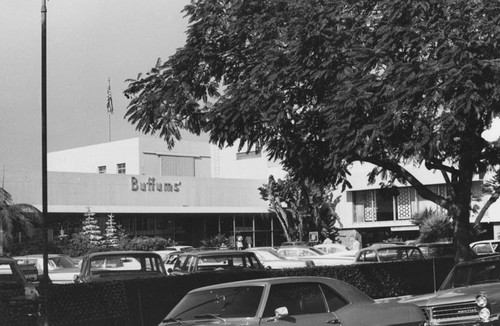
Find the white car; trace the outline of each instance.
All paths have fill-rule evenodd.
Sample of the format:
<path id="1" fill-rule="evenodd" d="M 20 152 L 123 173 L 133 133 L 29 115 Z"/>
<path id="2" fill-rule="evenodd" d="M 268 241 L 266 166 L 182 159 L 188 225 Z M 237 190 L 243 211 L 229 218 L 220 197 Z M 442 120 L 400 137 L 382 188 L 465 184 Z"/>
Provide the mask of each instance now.
<path id="1" fill-rule="evenodd" d="M 326 254 L 322 251 L 313 247 L 286 247 L 278 249 L 278 253 L 289 259 L 306 261 L 309 260 L 313 261 L 315 266 L 328 266 L 345 265 L 354 263 L 354 258 L 355 252 L 344 252 L 339 255 L 341 253 Z"/>
<path id="2" fill-rule="evenodd" d="M 346 246 L 339 243 L 332 243 L 328 244 L 319 244 L 314 246 L 314 248 L 318 249 L 328 254 L 340 252 L 344 252 L 348 251 L 347 247 Z"/>
<path id="3" fill-rule="evenodd" d="M 306 267 L 313 267 L 315 263 L 311 260 L 292 260 L 288 259 L 281 255 L 276 250 L 268 248 L 263 248 L 255 247 L 246 249 L 246 250 L 254 252 L 257 257 L 264 266 L 265 267 L 271 269 L 301 268 Z"/>
<path id="4" fill-rule="evenodd" d="M 50 279 L 53 283 L 60 284 L 73 283 L 74 276 L 78 274 L 80 270 L 76 265 L 72 258 L 67 255 L 61 254 L 48 254 L 48 275 Z M 32 254 L 34 255 L 17 256 L 13 257 L 19 264 L 30 263 L 34 263 L 38 271 L 39 278 L 43 276 L 43 254 Z"/>
<path id="5" fill-rule="evenodd" d="M 480 256 L 481 255 L 488 255 L 498 253 L 500 253 L 500 240 L 484 240 L 480 241 L 474 242 L 470 244 L 470 247 L 475 254 Z"/>

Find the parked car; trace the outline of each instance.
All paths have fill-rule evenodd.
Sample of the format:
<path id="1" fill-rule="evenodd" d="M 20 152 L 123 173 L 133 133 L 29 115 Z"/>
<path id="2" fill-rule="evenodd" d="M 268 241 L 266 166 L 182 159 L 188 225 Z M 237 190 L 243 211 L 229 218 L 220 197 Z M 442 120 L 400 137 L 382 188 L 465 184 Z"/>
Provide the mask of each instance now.
<path id="1" fill-rule="evenodd" d="M 24 289 L 23 299 L 33 299 L 38 297 L 38 293 L 35 287 L 32 283 L 28 282 L 20 268 L 16 260 L 12 258 L 4 256 L 0 256 L 0 285 L 17 284 Z"/>
<path id="2" fill-rule="evenodd" d="M 424 325 L 424 316 L 417 306 L 409 304 L 405 305 L 394 303 L 378 303 L 357 289 L 342 281 L 330 278 L 316 277 L 280 277 L 234 282 L 214 285 L 192 290 L 173 308 L 160 325 L 211 325 L 215 324 L 236 325 L 299 325 L 303 326 L 314 325 L 371 326 L 400 325 L 411 326 Z"/>
<path id="3" fill-rule="evenodd" d="M 48 254 L 48 275 L 51 281 L 56 284 L 60 284 L 73 283 L 74 276 L 78 274 L 80 270 L 76 265 L 73 259 L 67 255 L 61 254 Z M 32 263 L 35 264 L 38 274 L 38 281 L 43 277 L 43 254 L 33 254 L 30 255 L 12 257 L 20 264 L 28 264 Z"/>
<path id="4" fill-rule="evenodd" d="M 295 246 L 293 247 L 284 247 L 278 249 L 278 253 L 282 255 L 286 258 L 292 260 L 313 261 L 315 266 L 327 266 L 344 265 L 353 263 L 354 259 L 354 253 L 348 253 L 351 255 L 339 255 L 338 253 L 332 254 L 326 254 L 322 251 L 313 247 L 301 247 Z"/>
<path id="5" fill-rule="evenodd" d="M 245 250 L 214 250 L 210 251 L 195 251 L 182 253 L 177 259 L 172 269 L 167 272 L 173 275 L 181 275 L 201 272 L 214 271 L 232 271 L 237 270 L 242 271 L 247 270 L 264 269 L 264 267 L 253 252 Z"/>
<path id="6" fill-rule="evenodd" d="M 478 256 L 485 255 L 489 255 L 493 254 L 500 253 L 500 240 L 482 240 L 480 241 L 474 242 L 470 244 L 470 247 L 474 253 Z"/>
<path id="7" fill-rule="evenodd" d="M 422 252 L 426 258 L 450 257 L 455 257 L 455 253 L 456 254 L 453 242 L 434 242 L 430 243 L 421 243 L 415 244 Z"/>
<path id="8" fill-rule="evenodd" d="M 288 241 L 290 242 L 285 242 L 281 243 L 280 247 L 285 247 L 302 246 L 308 246 L 308 243 L 304 241 Z"/>
<path id="9" fill-rule="evenodd" d="M 406 297 L 398 302 L 404 303 L 412 303 L 421 307 L 425 314 L 428 326 L 441 325 L 500 325 L 500 255 L 489 256 L 477 258 L 473 260 L 457 264 L 449 274 L 437 292 L 430 294 Z"/>
<path id="10" fill-rule="evenodd" d="M 415 246 L 397 245 L 377 245 L 361 249 L 356 255 L 355 259 L 355 263 L 366 263 L 383 262 L 394 261 L 417 260 L 421 260 L 425 259 L 425 257 L 419 248 Z"/>
<path id="11" fill-rule="evenodd" d="M 154 252 L 160 255 L 162 257 L 163 261 L 167 255 L 173 252 L 180 252 L 194 250 L 194 247 L 185 245 L 180 245 L 178 246 L 172 246 L 168 247 L 164 248 L 166 249 L 153 251 Z"/>
<path id="12" fill-rule="evenodd" d="M 264 265 L 265 268 L 274 269 L 296 268 L 309 267 L 314 267 L 314 262 L 310 260 L 303 261 L 301 260 L 290 260 L 279 254 L 277 250 L 266 248 L 255 247 L 246 249 L 247 250 L 255 253 L 260 262 Z"/>
<path id="13" fill-rule="evenodd" d="M 329 244 L 322 244 L 314 245 L 314 248 L 318 249 L 322 251 L 327 254 L 332 253 L 343 252 L 348 251 L 347 247 L 346 246 L 339 243 L 331 243 Z"/>
<path id="14" fill-rule="evenodd" d="M 80 273 L 75 277 L 74 282 L 79 283 L 83 283 L 109 281 L 124 280 L 142 278 L 167 277 L 164 265 L 159 255 L 153 252 L 139 251 L 111 251 L 109 252 L 103 252 L 93 253 L 83 257 Z"/>

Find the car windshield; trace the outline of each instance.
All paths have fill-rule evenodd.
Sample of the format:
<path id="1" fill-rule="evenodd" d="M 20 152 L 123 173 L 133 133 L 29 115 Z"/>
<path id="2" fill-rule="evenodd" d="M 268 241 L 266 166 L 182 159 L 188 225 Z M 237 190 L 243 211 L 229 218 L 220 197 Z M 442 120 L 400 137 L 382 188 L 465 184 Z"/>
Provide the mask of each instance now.
<path id="1" fill-rule="evenodd" d="M 285 259 L 284 257 L 276 252 L 264 250 L 256 250 L 258 251 L 254 251 L 257 256 L 260 260 L 266 261 L 273 260 L 280 260 Z"/>
<path id="2" fill-rule="evenodd" d="M 308 248 L 308 254 L 312 256 L 321 255 L 325 255 L 325 252 L 322 251 L 316 248 Z"/>
<path id="3" fill-rule="evenodd" d="M 263 286 L 242 286 L 240 287 L 235 287 L 204 291 L 187 294 L 175 308 L 168 314 L 167 319 L 172 318 L 179 320 L 189 320 L 207 318 L 217 318 L 252 317 L 256 316 L 259 304 L 263 291 Z"/>
<path id="4" fill-rule="evenodd" d="M 488 261 L 479 263 L 461 265 L 456 267 L 450 275 L 445 281 L 441 287 L 442 290 L 451 288 L 469 286 L 477 284 L 496 282 L 500 282 L 500 261 Z"/>
<path id="5" fill-rule="evenodd" d="M 383 248 L 378 250 L 378 254 L 380 261 L 405 260 L 421 259 L 422 256 L 419 250 L 415 248 Z"/>
<path id="6" fill-rule="evenodd" d="M 49 257 L 48 262 L 50 270 L 51 269 L 57 269 L 72 268 L 76 268 L 76 266 L 71 258 L 64 256 L 59 256 L 57 257 Z"/>

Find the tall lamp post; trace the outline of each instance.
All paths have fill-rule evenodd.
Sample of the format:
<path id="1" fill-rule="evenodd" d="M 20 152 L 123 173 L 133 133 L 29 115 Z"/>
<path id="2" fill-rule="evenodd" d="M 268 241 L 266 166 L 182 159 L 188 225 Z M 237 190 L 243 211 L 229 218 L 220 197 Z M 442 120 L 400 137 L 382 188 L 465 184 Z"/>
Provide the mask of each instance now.
<path id="1" fill-rule="evenodd" d="M 42 0 L 41 15 L 41 107 L 42 151 L 42 196 L 43 240 L 43 278 L 42 283 L 43 295 L 47 295 L 48 275 L 48 238 L 47 225 L 48 199 L 47 156 L 47 76 L 47 38 L 46 19 L 47 13 L 46 0 Z"/>

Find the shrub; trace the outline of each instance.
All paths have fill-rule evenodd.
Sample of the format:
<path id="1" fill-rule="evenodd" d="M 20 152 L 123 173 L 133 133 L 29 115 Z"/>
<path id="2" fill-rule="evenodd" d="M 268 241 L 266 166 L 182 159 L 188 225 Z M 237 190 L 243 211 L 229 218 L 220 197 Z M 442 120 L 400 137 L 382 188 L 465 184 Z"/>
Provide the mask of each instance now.
<path id="1" fill-rule="evenodd" d="M 124 245 L 124 250 L 142 250 L 147 251 L 162 250 L 169 246 L 173 245 L 173 242 L 167 240 L 161 237 L 134 237 L 129 242 Z"/>

